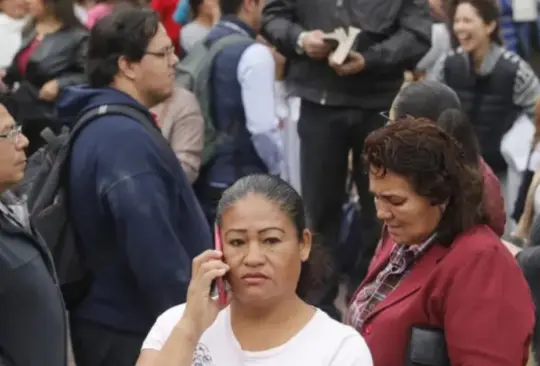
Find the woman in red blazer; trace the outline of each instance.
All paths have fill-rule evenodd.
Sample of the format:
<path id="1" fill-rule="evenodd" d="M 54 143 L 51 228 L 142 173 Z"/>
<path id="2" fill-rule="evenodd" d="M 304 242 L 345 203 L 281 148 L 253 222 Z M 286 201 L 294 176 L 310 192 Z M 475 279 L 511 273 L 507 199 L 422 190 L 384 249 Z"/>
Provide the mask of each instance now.
<path id="1" fill-rule="evenodd" d="M 404 364 L 412 327 L 435 327 L 443 331 L 448 349 L 448 355 L 453 366 L 518 366 L 527 364 L 528 350 L 534 323 L 534 311 L 530 292 L 517 264 L 496 235 L 487 225 L 482 202 L 482 179 L 480 173 L 465 164 L 463 154 L 455 141 L 430 121 L 415 120 L 411 118 L 389 125 L 372 133 L 365 141 L 364 159 L 369 169 L 370 189 L 374 196 L 378 218 L 384 222 L 383 235 L 365 279 L 353 296 L 346 315 L 346 323 L 356 328 L 366 339 L 376 366 L 398 366 Z"/>

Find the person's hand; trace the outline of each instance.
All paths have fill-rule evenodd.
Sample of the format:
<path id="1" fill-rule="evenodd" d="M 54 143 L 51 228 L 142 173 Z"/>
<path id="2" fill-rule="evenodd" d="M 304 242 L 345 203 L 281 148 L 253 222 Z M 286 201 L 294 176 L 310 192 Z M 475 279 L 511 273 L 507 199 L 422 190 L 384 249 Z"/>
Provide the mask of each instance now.
<path id="1" fill-rule="evenodd" d="M 336 73 L 341 76 L 346 76 L 355 74 L 359 73 L 364 70 L 365 64 L 365 60 L 363 56 L 359 53 L 354 51 L 351 51 L 348 56 L 344 63 L 340 65 L 333 63 L 329 58 L 329 64 Z"/>
<path id="2" fill-rule="evenodd" d="M 516 257 L 522 250 L 521 248 L 508 241 L 504 240 L 501 240 L 504 246 L 506 247 L 513 257 Z"/>
<path id="3" fill-rule="evenodd" d="M 187 295 L 187 302 L 185 311 L 181 321 L 184 326 L 189 329 L 193 336 L 199 338 L 202 334 L 215 320 L 219 312 L 224 306 L 219 304 L 218 299 L 211 298 L 211 285 L 214 280 L 225 275 L 229 271 L 229 266 L 222 261 L 222 252 L 211 250 L 207 250 L 198 256 L 193 260 L 191 281 L 188 288 Z"/>
<path id="4" fill-rule="evenodd" d="M 59 92 L 59 88 L 57 80 L 50 80 L 41 87 L 39 94 L 39 98 L 42 100 L 51 102 L 55 100 L 57 97 Z"/>
<path id="5" fill-rule="evenodd" d="M 324 59 L 328 57 L 331 51 L 331 47 L 329 43 L 324 40 L 324 33 L 320 30 L 314 30 L 304 34 L 301 43 L 302 48 L 306 54 L 310 57 L 314 59 L 320 60 Z"/>

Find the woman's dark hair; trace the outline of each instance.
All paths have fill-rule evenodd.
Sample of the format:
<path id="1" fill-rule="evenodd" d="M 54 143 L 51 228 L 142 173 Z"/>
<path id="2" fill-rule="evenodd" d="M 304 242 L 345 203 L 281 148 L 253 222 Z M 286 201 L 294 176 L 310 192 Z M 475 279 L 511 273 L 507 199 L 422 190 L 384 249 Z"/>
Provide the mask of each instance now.
<path id="1" fill-rule="evenodd" d="M 52 14 L 64 27 L 71 28 L 85 28 L 76 15 L 73 4 L 73 0 L 42 0 L 44 5 Z M 35 24 L 35 20 L 33 23 Z"/>
<path id="2" fill-rule="evenodd" d="M 147 51 L 148 45 L 157 32 L 160 22 L 159 15 L 154 11 L 147 9 L 127 8 L 108 15 L 102 19 L 92 28 L 89 39 L 87 63 L 87 74 L 90 86 L 100 88 L 110 85 L 119 71 L 118 66 L 118 59 L 123 55 L 128 61 L 135 62 L 140 61 Z"/>
<path id="3" fill-rule="evenodd" d="M 413 82 L 403 88 L 398 94 L 394 103 L 394 111 L 397 119 L 409 116 L 416 118 L 426 118 L 435 121 L 437 121 L 444 110 L 451 108 L 461 109 L 461 103 L 456 93 L 448 86 L 437 81 L 425 80 L 426 81 Z"/>
<path id="4" fill-rule="evenodd" d="M 282 212 L 288 216 L 296 229 L 297 233 L 297 237 L 299 241 L 303 240 L 303 232 L 307 227 L 307 221 L 303 201 L 299 194 L 290 184 L 278 177 L 260 174 L 246 176 L 240 179 L 224 192 L 218 204 L 216 220 L 218 225 L 221 225 L 221 218 L 224 212 L 238 201 L 250 194 L 255 194 L 260 195 L 279 206 Z M 305 298 L 314 289 L 322 285 L 329 274 L 329 267 L 326 254 L 319 245 L 313 242 L 310 254 L 308 261 L 302 263 L 300 278 L 297 287 L 297 293 L 300 297 Z"/>
<path id="5" fill-rule="evenodd" d="M 442 129 L 456 140 L 460 145 L 464 154 L 465 162 L 471 166 L 478 168 L 479 164 L 480 149 L 476 133 L 473 127 L 469 122 L 464 114 L 459 109 L 446 109 L 440 116 L 437 123 Z"/>
<path id="6" fill-rule="evenodd" d="M 467 165 L 462 150 L 455 140 L 434 123 L 430 121 L 411 118 L 405 118 L 396 123 L 390 124 L 371 133 L 365 141 L 363 155 L 366 166 L 372 174 L 382 177 L 389 171 L 404 177 L 408 179 L 416 193 L 425 198 L 434 205 L 447 204 L 445 210 L 437 228 L 438 239 L 442 244 L 450 245 L 457 236 L 476 224 L 485 223 L 485 215 L 483 209 L 483 183 L 481 175 L 478 170 Z"/>
<path id="7" fill-rule="evenodd" d="M 483 20 L 485 24 L 495 22 L 495 28 L 491 34 L 491 41 L 499 45 L 503 45 L 503 41 L 501 36 L 500 23 L 500 16 L 501 18 L 500 9 L 497 0 L 450 0 L 448 8 L 449 20 L 451 29 L 453 30 L 454 19 L 457 8 L 460 4 L 469 4 L 476 9 L 479 16 Z M 454 34 L 452 30 L 451 34 Z"/>

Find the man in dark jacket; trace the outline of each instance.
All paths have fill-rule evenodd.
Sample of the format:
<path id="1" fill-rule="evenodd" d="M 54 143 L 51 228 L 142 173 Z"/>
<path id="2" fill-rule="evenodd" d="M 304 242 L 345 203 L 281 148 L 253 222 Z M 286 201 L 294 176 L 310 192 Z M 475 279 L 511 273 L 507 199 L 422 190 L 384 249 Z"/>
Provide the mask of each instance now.
<path id="1" fill-rule="evenodd" d="M 156 13 L 148 10 L 131 9 L 114 13 L 103 19 L 91 31 L 88 55 L 88 75 L 90 86 L 70 88 L 58 103 L 59 118 L 76 120 L 75 116 L 97 106 L 112 104 L 133 107 L 147 117 L 146 125 L 123 115 L 103 115 L 91 121 L 74 142 L 70 165 L 70 209 L 84 255 L 94 270 L 94 279 L 88 295 L 71 314 L 72 336 L 77 366 L 134 366 L 144 338 L 159 315 L 167 309 L 186 300 L 186 292 L 190 278 L 192 258 L 211 247 L 211 233 L 188 180 L 175 155 L 158 131 L 148 109 L 168 98 L 172 93 L 174 85 L 174 66 L 177 61 L 172 44 Z"/>
<path id="2" fill-rule="evenodd" d="M 28 141 L 4 107 L 0 103 L 0 279 L 0 366 L 67 366 L 67 330 L 63 300 L 57 281 L 53 262 L 47 247 L 34 232 L 29 223 L 26 207 L 7 190 L 23 178 L 26 158 L 24 150 L 28 145 Z"/>
<path id="3" fill-rule="evenodd" d="M 388 110 L 403 80 L 403 72 L 414 67 L 431 46 L 431 23 L 428 6 L 425 0 L 271 0 L 263 12 L 263 34 L 289 61 L 287 80 L 292 92 L 302 98 L 301 114 L 298 128 L 301 141 L 301 164 L 302 192 L 312 219 L 314 231 L 321 234 L 328 249 L 335 249 L 340 223 L 349 152 L 353 151 L 354 178 L 359 192 L 362 212 L 363 240 L 362 259 L 355 277 L 357 281 L 363 279 L 381 231 L 375 217 L 373 199 L 369 193 L 367 176 L 363 172 L 361 155 L 364 140 L 371 131 L 381 126 L 385 122 L 378 113 Z M 323 38 L 323 34 L 348 25 L 361 29 L 355 47 L 343 65 L 329 64 L 330 46 Z M 334 316 L 338 316 L 332 305 L 336 292 L 334 288 L 319 305 Z"/>

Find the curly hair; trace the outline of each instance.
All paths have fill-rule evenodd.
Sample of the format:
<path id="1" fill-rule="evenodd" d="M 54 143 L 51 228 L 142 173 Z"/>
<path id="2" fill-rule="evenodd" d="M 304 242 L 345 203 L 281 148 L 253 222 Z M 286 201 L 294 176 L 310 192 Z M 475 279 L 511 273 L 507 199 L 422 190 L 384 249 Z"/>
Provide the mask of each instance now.
<path id="1" fill-rule="evenodd" d="M 407 178 L 416 193 L 425 198 L 433 205 L 446 203 L 446 208 L 437 228 L 438 239 L 442 243 L 448 245 L 452 243 L 456 236 L 477 224 L 485 223 L 486 219 L 483 207 L 483 183 L 481 173 L 466 163 L 464 153 L 456 141 L 433 122 L 429 120 L 408 117 L 386 126 L 371 133 L 366 139 L 363 154 L 364 162 L 370 173 L 382 177 L 389 171 Z"/>

